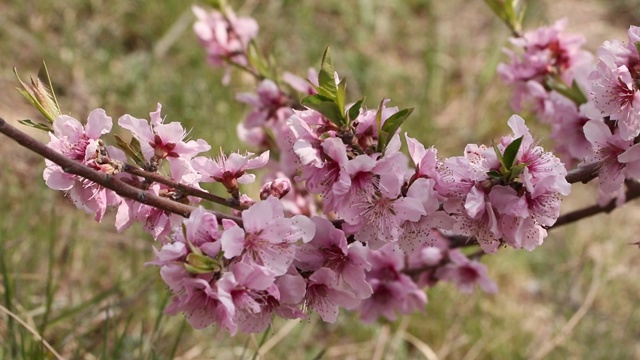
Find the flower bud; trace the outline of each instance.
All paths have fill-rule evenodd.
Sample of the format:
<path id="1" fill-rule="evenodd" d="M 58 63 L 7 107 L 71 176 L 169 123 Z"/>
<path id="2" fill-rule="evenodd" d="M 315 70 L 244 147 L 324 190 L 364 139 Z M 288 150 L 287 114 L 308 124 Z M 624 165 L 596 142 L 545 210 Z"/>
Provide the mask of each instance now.
<path id="1" fill-rule="evenodd" d="M 273 196 L 280 199 L 287 195 L 291 189 L 291 184 L 288 178 L 278 178 L 274 180 L 263 185 L 260 192 L 260 196 L 261 200 L 266 200 L 269 196 Z"/>
<path id="2" fill-rule="evenodd" d="M 14 72 L 23 89 L 18 89 L 21 94 L 33 105 L 51 122 L 61 114 L 61 112 L 52 89 L 48 88 L 39 78 L 31 78 L 31 83 L 27 84 L 22 81 L 18 75 L 17 71 L 14 67 Z"/>

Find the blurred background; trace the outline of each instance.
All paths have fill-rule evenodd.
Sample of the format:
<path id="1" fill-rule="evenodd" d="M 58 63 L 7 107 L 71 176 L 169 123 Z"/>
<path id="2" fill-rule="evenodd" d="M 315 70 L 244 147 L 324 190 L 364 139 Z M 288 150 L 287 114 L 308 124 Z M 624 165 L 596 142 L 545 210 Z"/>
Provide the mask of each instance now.
<path id="1" fill-rule="evenodd" d="M 323 324 L 315 315 L 308 321 L 276 321 L 259 350 L 259 359 L 358 359 L 501 359 L 524 358 L 578 359 L 640 359 L 640 284 L 640 248 L 630 244 L 640 240 L 640 208 L 634 202 L 617 211 L 550 232 L 544 245 L 532 253 L 507 249 L 483 259 L 500 288 L 498 295 L 461 294 L 445 283 L 427 291 L 430 302 L 423 313 L 368 325 L 359 322 L 357 315 L 342 312 L 335 324 Z M 215 328 L 193 331 L 181 316 L 167 317 L 161 313 L 170 299 L 156 268 L 143 265 L 153 258 L 153 241 L 137 227 L 119 235 L 113 228 L 113 212 L 98 225 L 59 193 L 48 190 L 42 181 L 43 160 L 4 137 L 0 141 L 0 358 L 36 359 L 52 357 L 32 333 L 7 315 L 13 312 L 68 359 L 247 359 L 253 357 L 263 336 L 240 334 L 233 338 Z M 391 105 L 417 108 L 403 129 L 448 156 L 460 154 L 466 143 L 489 143 L 508 131 L 510 89 L 498 81 L 494 68 L 507 57 L 501 52 L 510 34 L 481 0 L 371 0 L 347 1 L 249 0 L 229 1 L 239 15 L 254 16 L 260 25 L 259 46 L 276 57 L 282 69 L 305 76 L 308 67 L 318 67 L 324 47 L 331 45 L 337 70 L 348 79 L 350 100 L 366 95 L 368 107 L 375 107 L 383 97 L 392 98 Z M 63 0 L 39 1 L 5 0 L 0 3 L 0 116 L 12 123 L 24 118 L 42 120 L 15 89 L 14 65 L 24 80 L 37 73 L 43 59 L 47 62 L 63 111 L 83 121 L 90 110 L 100 106 L 115 119 L 126 113 L 145 119 L 160 101 L 168 121 L 182 121 L 194 136 L 206 139 L 214 149 L 245 149 L 236 139 L 235 126 L 249 110 L 234 101 L 234 93 L 254 90 L 253 80 L 234 71 L 229 88 L 221 85 L 222 70 L 209 67 L 192 31 L 191 3 L 180 0 Z M 570 31 L 587 35 L 587 49 L 595 52 L 605 39 L 625 40 L 629 24 L 640 25 L 640 8 L 635 0 L 530 0 L 524 29 L 550 24 L 566 16 Z M 595 203 L 593 186 L 578 184 L 562 207 L 566 211 Z M 543 143 L 548 132 L 523 114 Z M 48 141 L 44 132 L 29 131 L 43 141 Z"/>

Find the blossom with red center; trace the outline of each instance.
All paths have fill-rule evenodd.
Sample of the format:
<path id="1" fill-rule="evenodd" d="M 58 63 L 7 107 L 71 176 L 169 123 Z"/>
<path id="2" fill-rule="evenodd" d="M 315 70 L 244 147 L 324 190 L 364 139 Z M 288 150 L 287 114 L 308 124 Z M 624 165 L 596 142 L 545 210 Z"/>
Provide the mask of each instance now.
<path id="1" fill-rule="evenodd" d="M 584 132 L 586 137 L 593 147 L 593 154 L 585 158 L 585 164 L 595 163 L 599 164 L 598 178 L 603 195 L 612 194 L 616 194 L 622 191 L 624 179 L 628 177 L 636 177 L 640 176 L 640 144 L 634 144 L 632 140 L 624 140 L 617 131 L 612 132 L 610 128 L 602 121 L 598 120 L 592 120 L 584 125 Z M 606 203 L 610 199 L 606 195 L 601 202 Z"/>
<path id="2" fill-rule="evenodd" d="M 305 296 L 303 300 L 304 307 L 310 310 L 317 312 L 325 322 L 334 323 L 337 318 L 339 307 L 344 307 L 348 309 L 354 309 L 360 302 L 353 294 L 338 287 L 338 279 L 336 274 L 331 270 L 327 268 L 321 268 L 316 271 L 308 278 Z"/>
<path id="3" fill-rule="evenodd" d="M 101 172 L 112 174 L 117 173 L 110 163 L 102 161 L 103 157 L 122 161 L 126 159 L 124 153 L 116 148 L 104 145 L 100 139 L 102 135 L 109 133 L 112 127 L 112 120 L 103 109 L 95 109 L 89 115 L 85 127 L 78 120 L 66 115 L 60 115 L 53 121 L 53 133 L 49 132 L 50 140 L 47 146 L 69 158 Z M 66 172 L 58 165 L 48 160 L 44 160 L 47 166 L 42 174 L 47 186 L 55 190 L 65 191 L 71 198 L 76 206 L 89 213 L 95 213 L 95 221 L 100 221 L 108 207 L 118 205 L 122 199 L 112 191 L 86 179 Z"/>
<path id="4" fill-rule="evenodd" d="M 263 266 L 271 270 L 277 275 L 285 274 L 294 259 L 296 250 L 296 242 L 300 240 L 307 242 L 313 238 L 315 231 L 315 226 L 309 218 L 299 215 L 285 219 L 283 206 L 278 199 L 270 197 L 265 200 L 257 203 L 242 213 L 244 229 L 237 226 L 230 225 L 226 227 L 221 237 L 222 248 L 225 258 L 231 259 L 239 256 L 247 262 Z"/>
<path id="5" fill-rule="evenodd" d="M 227 7 L 221 11 L 209 11 L 197 6 L 193 6 L 192 10 L 195 15 L 197 20 L 193 27 L 195 33 L 207 54 L 207 59 L 213 66 L 222 66 L 228 61 L 244 66 L 248 64 L 247 54 L 247 49 L 251 40 L 257 36 L 259 28 L 258 24 L 253 18 L 247 17 L 237 17 L 233 11 Z M 222 81 L 226 84 L 229 79 L 229 72 Z"/>
<path id="6" fill-rule="evenodd" d="M 312 220 L 316 228 L 316 232 L 312 240 L 297 248 L 294 265 L 299 269 L 305 271 L 315 271 L 323 267 L 331 269 L 347 287 L 351 289 L 358 299 L 364 299 L 371 295 L 371 287 L 365 280 L 365 273 L 371 266 L 367 260 L 366 248 L 359 242 L 348 243 L 343 231 L 335 228 L 327 219 L 313 216 Z"/>
<path id="7" fill-rule="evenodd" d="M 130 131 L 139 142 L 144 157 L 152 166 L 157 168 L 160 162 L 165 159 L 169 161 L 171 168 L 171 172 L 174 178 L 185 172 L 185 167 L 189 167 L 189 162 L 193 157 L 202 152 L 210 150 L 210 146 L 203 139 L 184 141 L 187 134 L 179 122 L 174 122 L 166 124 L 161 116 L 161 106 L 158 102 L 156 111 L 150 113 L 150 121 L 139 119 L 127 114 L 119 118 L 118 123 L 121 127 Z"/>
<path id="8" fill-rule="evenodd" d="M 631 140 L 640 134 L 640 55 L 637 51 L 636 44 L 639 40 L 640 28 L 633 26 L 628 30 L 629 43 L 625 44 L 614 41 L 606 41 L 597 52 L 599 61 L 595 70 L 590 74 L 589 78 L 592 82 L 592 94 L 591 98 L 597 111 L 588 114 L 590 118 L 595 119 L 607 116 L 612 120 L 616 120 L 620 131 L 620 136 L 625 140 Z"/>
<path id="9" fill-rule="evenodd" d="M 223 152 L 216 160 L 206 157 L 196 157 L 191 162 L 192 167 L 204 177 L 201 181 L 216 181 L 221 183 L 230 191 L 238 190 L 238 184 L 247 184 L 255 181 L 255 175 L 247 173 L 247 170 L 257 169 L 265 166 L 269 159 L 269 151 L 265 151 L 259 157 L 254 157 L 252 152 L 244 155 L 237 153 L 232 153 L 227 157 Z"/>
<path id="10" fill-rule="evenodd" d="M 271 322 L 272 306 L 271 302 L 277 302 L 280 296 L 278 288 L 274 283 L 275 279 L 274 273 L 268 269 L 256 265 L 239 262 L 234 264 L 230 267 L 229 271 L 224 273 L 221 278 L 216 284 L 218 293 L 230 298 L 233 302 L 235 310 L 234 321 L 238 326 L 240 331 L 248 333 L 263 332 Z M 234 335 L 235 331 L 230 332 Z"/>
<path id="11" fill-rule="evenodd" d="M 468 258 L 458 249 L 454 249 L 449 251 L 448 255 L 450 263 L 438 269 L 435 274 L 438 279 L 451 282 L 455 284 L 462 293 L 471 293 L 477 284 L 483 291 L 490 293 L 494 293 L 498 291 L 497 285 L 488 277 L 486 266 L 479 262 Z"/>
<path id="12" fill-rule="evenodd" d="M 577 71 L 592 62 L 592 55 L 580 49 L 585 40 L 583 36 L 564 33 L 567 25 L 567 20 L 561 20 L 548 27 L 543 27 L 527 32 L 521 37 L 511 39 L 511 43 L 519 49 L 521 53 L 505 50 L 510 58 L 510 63 L 500 63 L 497 70 L 503 82 L 516 86 L 512 100 L 512 106 L 515 111 L 521 111 L 523 103 L 531 99 L 537 101 L 544 100 L 545 92 L 541 86 L 532 86 L 532 82 L 544 85 L 546 76 L 560 79 L 566 84 L 570 85 L 573 81 Z"/>
<path id="13" fill-rule="evenodd" d="M 404 254 L 397 245 L 390 243 L 377 250 L 371 250 L 369 254 L 369 260 L 372 265 L 372 270 L 367 273 L 367 280 L 373 288 L 373 293 L 371 297 L 363 300 L 359 309 L 362 321 L 371 322 L 382 316 L 392 321 L 396 319 L 396 313 L 403 314 L 408 314 L 424 307 L 427 302 L 427 296 L 413 281 L 410 277 L 402 273 L 405 266 L 404 261 Z"/>

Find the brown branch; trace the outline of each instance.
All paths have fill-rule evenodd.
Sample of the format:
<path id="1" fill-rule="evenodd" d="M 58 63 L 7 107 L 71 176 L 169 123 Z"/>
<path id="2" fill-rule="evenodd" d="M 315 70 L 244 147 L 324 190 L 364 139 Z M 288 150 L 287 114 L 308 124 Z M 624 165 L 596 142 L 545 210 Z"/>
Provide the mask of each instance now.
<path id="1" fill-rule="evenodd" d="M 183 184 L 177 182 L 172 179 L 166 177 L 154 172 L 150 172 L 129 164 L 124 164 L 124 171 L 130 174 L 142 177 L 149 180 L 166 185 L 181 192 L 186 195 L 193 196 L 238 210 L 244 210 L 247 208 L 239 204 L 235 203 L 233 199 L 227 199 L 193 187 Z"/>
<path id="2" fill-rule="evenodd" d="M 609 213 L 617 208 L 616 203 L 616 199 L 612 199 L 606 206 L 595 205 L 570 212 L 559 217 L 555 223 L 549 229 L 555 228 L 575 222 L 588 217 L 603 213 Z M 640 197 L 640 185 L 627 182 L 628 189 L 625 194 L 625 203 Z"/>
<path id="3" fill-rule="evenodd" d="M 194 207 L 164 198 L 132 186 L 116 178 L 115 176 L 97 171 L 89 167 L 68 158 L 11 125 L 7 123 L 4 119 L 0 118 L 0 133 L 4 134 L 12 139 L 22 146 L 46 158 L 60 166 L 65 172 L 85 178 L 113 191 L 123 197 L 127 198 L 185 217 L 189 216 Z M 220 219 L 230 219 L 242 226 L 242 220 L 236 217 L 217 212 L 213 213 Z"/>
<path id="4" fill-rule="evenodd" d="M 581 166 L 568 172 L 565 178 L 569 183 L 573 184 L 578 182 L 587 183 L 592 180 L 598 176 L 598 171 L 600 168 L 600 163 L 595 163 Z"/>

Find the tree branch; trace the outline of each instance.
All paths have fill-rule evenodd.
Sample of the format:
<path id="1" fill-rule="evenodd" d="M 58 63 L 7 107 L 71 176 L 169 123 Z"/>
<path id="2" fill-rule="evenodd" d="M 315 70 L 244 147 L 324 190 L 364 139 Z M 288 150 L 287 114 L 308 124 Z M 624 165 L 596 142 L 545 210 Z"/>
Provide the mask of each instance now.
<path id="1" fill-rule="evenodd" d="M 573 184 L 578 182 L 587 183 L 592 180 L 598 176 L 598 172 L 600 168 L 600 163 L 593 163 L 587 165 L 581 166 L 568 172 L 565 178 L 569 183 Z"/>
<path id="2" fill-rule="evenodd" d="M 0 118 L 0 132 L 12 139 L 22 146 L 32 151 L 57 164 L 67 173 L 73 174 L 85 178 L 113 191 L 119 195 L 160 209 L 186 217 L 190 217 L 189 216 L 194 207 L 164 198 L 132 186 L 116 178 L 115 176 L 97 171 L 89 167 L 68 158 L 52 149 L 11 125 L 7 123 L 4 119 Z M 229 219 L 237 223 L 242 227 L 242 220 L 237 217 L 217 212 L 213 212 L 218 219 Z"/>
<path id="3" fill-rule="evenodd" d="M 570 212 L 559 217 L 555 223 L 549 229 L 560 227 L 600 213 L 609 213 L 617 208 L 616 199 L 612 199 L 606 206 L 595 205 Z M 625 203 L 640 197 L 640 185 L 627 182 L 628 189 L 625 194 Z"/>
<path id="4" fill-rule="evenodd" d="M 142 177 L 149 180 L 166 185 L 181 192 L 186 195 L 193 196 L 238 210 L 244 210 L 247 208 L 232 201 L 234 199 L 227 199 L 205 191 L 183 184 L 177 182 L 172 179 L 166 177 L 154 172 L 150 172 L 129 164 L 124 164 L 124 171 L 130 174 Z"/>

